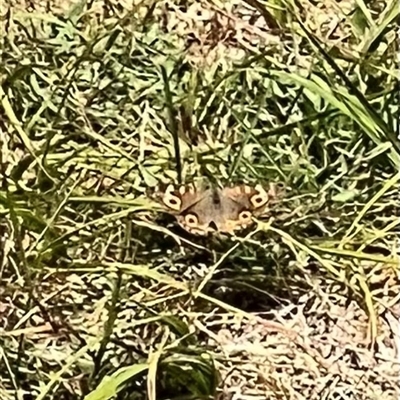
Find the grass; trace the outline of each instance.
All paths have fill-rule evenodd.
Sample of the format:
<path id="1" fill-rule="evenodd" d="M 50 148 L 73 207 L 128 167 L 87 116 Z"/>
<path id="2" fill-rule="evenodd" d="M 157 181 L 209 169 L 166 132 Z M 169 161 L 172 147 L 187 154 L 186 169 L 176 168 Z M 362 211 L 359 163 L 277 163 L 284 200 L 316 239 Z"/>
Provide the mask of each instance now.
<path id="1" fill-rule="evenodd" d="M 318 346 L 305 340 L 306 332 L 276 315 L 283 309 L 313 303 L 329 337 L 330 310 L 355 302 L 365 314 L 367 340 L 355 343 L 354 353 L 379 346 L 384 330 L 386 312 L 395 316 L 398 303 L 399 139 L 399 92 L 396 27 L 400 12 L 396 1 L 321 2 L 320 7 L 308 1 L 278 1 L 216 2 L 142 1 L 135 5 L 116 1 L 36 4 L 7 1 L 2 8 L 2 34 L 0 154 L 0 398 L 5 399 L 194 399 L 229 398 L 231 392 L 284 400 L 298 393 L 306 398 L 373 398 L 380 389 L 382 398 L 394 399 L 394 392 L 376 377 L 359 384 L 342 377 L 347 385 L 339 397 L 334 383 L 310 395 L 311 383 L 296 387 L 291 373 L 275 365 L 246 391 L 228 377 L 246 370 L 246 362 L 260 369 L 258 358 L 242 355 L 255 344 L 246 338 L 245 350 L 229 353 L 221 342 L 222 333 L 238 348 L 247 326 L 282 333 L 297 356 L 317 360 Z M 194 237 L 181 231 L 153 199 L 158 185 L 205 180 L 214 184 L 283 182 L 285 195 L 253 230 L 236 237 Z M 266 347 L 270 355 L 261 364 L 275 358 L 273 344 Z M 322 362 L 316 369 L 322 374 L 329 370 Z M 384 372 L 395 380 L 395 368 Z M 301 311 L 310 325 L 307 307 Z"/>

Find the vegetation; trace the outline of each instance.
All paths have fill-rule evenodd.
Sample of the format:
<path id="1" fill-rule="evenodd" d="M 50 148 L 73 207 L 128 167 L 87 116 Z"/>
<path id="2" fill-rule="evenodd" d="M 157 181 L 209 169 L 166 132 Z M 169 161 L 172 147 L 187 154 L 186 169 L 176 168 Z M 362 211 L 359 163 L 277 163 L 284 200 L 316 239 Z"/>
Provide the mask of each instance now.
<path id="1" fill-rule="evenodd" d="M 400 11 L 396 0 L 319 1 L 291 0 L 206 1 L 150 0 L 135 1 L 21 2 L 6 0 L 2 8 L 1 116 L 0 131 L 0 399 L 7 399 L 245 399 L 375 399 L 395 399 L 399 384 L 395 342 L 399 310 L 398 251 L 400 146 L 399 139 L 399 70 L 396 61 L 396 28 Z M 285 195 L 252 230 L 233 236 L 196 237 L 184 232 L 160 207 L 153 196 L 159 185 L 201 180 L 217 185 L 245 182 L 250 184 L 280 182 L 285 185 Z"/>

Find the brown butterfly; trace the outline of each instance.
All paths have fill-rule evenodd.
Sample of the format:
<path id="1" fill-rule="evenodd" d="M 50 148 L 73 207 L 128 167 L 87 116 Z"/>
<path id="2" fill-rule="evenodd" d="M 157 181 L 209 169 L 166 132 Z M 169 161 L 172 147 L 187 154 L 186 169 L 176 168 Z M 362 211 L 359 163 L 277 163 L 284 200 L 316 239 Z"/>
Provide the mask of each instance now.
<path id="1" fill-rule="evenodd" d="M 192 234 L 205 235 L 212 233 L 219 232 L 232 234 L 236 231 L 249 227 L 253 222 L 253 217 L 263 214 L 271 200 L 276 199 L 276 185 L 272 185 L 267 192 L 260 184 L 253 187 L 246 185 L 241 185 L 232 187 L 196 189 L 194 185 L 181 186 L 177 190 L 173 185 L 169 185 L 164 192 L 159 194 L 160 201 L 166 208 L 169 213 L 175 216 L 180 226 Z"/>

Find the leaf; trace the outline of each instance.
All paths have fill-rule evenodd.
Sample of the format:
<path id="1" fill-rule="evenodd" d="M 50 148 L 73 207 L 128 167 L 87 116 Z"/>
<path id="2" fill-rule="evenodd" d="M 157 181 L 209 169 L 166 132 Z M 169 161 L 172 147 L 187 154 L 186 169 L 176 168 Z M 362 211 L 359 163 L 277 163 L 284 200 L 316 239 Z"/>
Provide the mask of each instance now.
<path id="1" fill-rule="evenodd" d="M 340 202 L 344 203 L 353 199 L 359 194 L 359 191 L 355 189 L 351 190 L 345 190 L 333 196 L 332 195 L 332 200 L 336 202 Z"/>
<path id="2" fill-rule="evenodd" d="M 114 373 L 110 376 L 104 377 L 102 381 L 98 387 L 89 394 L 85 396 L 84 400 L 106 400 L 110 399 L 118 394 L 121 389 L 121 385 L 133 377 L 143 372 L 148 369 L 148 364 L 137 364 L 130 366 L 121 368 Z"/>
<path id="3" fill-rule="evenodd" d="M 74 2 L 73 4 L 68 11 L 67 14 L 72 23 L 75 25 L 78 21 L 83 12 L 87 4 L 87 0 L 81 0 L 77 2 Z"/>

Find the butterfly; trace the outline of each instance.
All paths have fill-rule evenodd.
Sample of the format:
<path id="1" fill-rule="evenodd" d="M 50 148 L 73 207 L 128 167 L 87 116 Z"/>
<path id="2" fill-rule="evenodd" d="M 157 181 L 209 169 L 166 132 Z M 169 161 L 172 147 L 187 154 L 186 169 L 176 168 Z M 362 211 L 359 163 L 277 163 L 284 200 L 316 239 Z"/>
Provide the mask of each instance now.
<path id="1" fill-rule="evenodd" d="M 247 228 L 253 224 L 253 217 L 262 215 L 266 210 L 269 203 L 277 197 L 277 189 L 275 185 L 271 185 L 268 190 L 259 184 L 254 187 L 247 185 L 239 185 L 231 187 L 218 188 L 214 187 L 197 188 L 192 184 L 177 187 L 173 185 L 169 185 L 166 190 L 158 195 L 160 201 L 169 213 L 175 216 L 179 225 L 190 233 L 198 235 L 204 235 L 217 232 L 233 234 L 237 231 Z"/>

